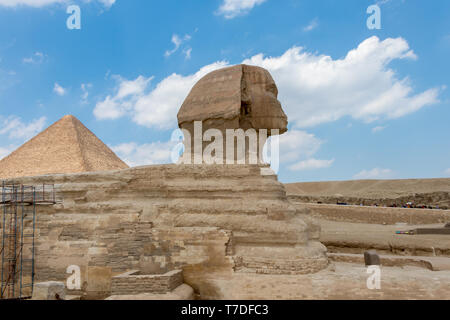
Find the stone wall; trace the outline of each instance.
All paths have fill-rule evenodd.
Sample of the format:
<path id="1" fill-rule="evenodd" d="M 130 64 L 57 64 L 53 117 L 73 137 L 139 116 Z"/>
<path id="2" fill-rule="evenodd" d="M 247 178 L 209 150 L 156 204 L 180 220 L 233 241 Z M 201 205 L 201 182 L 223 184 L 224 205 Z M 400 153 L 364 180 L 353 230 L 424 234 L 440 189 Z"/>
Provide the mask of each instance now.
<path id="1" fill-rule="evenodd" d="M 149 273 L 156 273 L 177 269 L 183 269 L 185 281 L 201 294 L 203 279 L 211 272 L 259 272 L 254 268 L 238 268 L 240 262 L 262 258 L 265 262 L 263 267 L 266 273 L 291 273 L 291 264 L 296 265 L 299 272 L 314 272 L 327 267 L 326 248 L 318 242 L 319 233 L 317 225 L 294 208 L 287 200 L 284 188 L 274 175 L 262 175 L 260 166 L 236 165 L 189 166 L 183 165 L 162 165 L 141 167 L 115 171 L 34 177 L 19 179 L 22 184 L 55 184 L 63 201 L 53 206 L 41 206 L 37 208 L 36 243 L 36 281 L 64 281 L 70 276 L 66 272 L 68 265 L 78 265 L 81 270 L 82 288 L 69 294 L 85 294 L 90 298 L 103 297 L 111 295 L 111 277 L 132 270 L 140 270 Z"/>
<path id="2" fill-rule="evenodd" d="M 434 208 L 438 207 L 445 210 L 450 209 L 450 192 L 442 191 L 435 191 L 437 192 L 421 193 L 414 193 L 410 195 L 400 196 L 394 198 L 388 197 L 384 198 L 374 197 L 373 198 L 345 196 L 308 195 L 288 194 L 288 199 L 294 202 L 309 203 L 319 203 L 328 204 L 345 203 L 355 205 L 374 206 L 374 205 L 391 207 L 395 205 L 399 208 L 409 202 L 413 202 L 417 207 L 424 206 L 426 207 L 431 206 Z"/>
<path id="3" fill-rule="evenodd" d="M 113 277 L 112 280 L 112 286 L 111 291 L 112 295 L 132 295 L 144 293 L 156 293 L 161 294 L 168 293 L 183 284 L 182 270 L 176 270 L 161 274 L 149 275 L 141 274 L 139 270 L 135 270 Z"/>
<path id="4" fill-rule="evenodd" d="M 335 221 L 358 223 L 383 224 L 392 225 L 398 223 L 406 223 L 412 225 L 445 223 L 450 221 L 450 210 L 420 209 L 388 208 L 390 207 L 371 207 L 343 205 L 319 204 L 292 202 L 299 208 L 307 208 L 311 210 L 311 215 L 320 218 L 328 220 Z"/>

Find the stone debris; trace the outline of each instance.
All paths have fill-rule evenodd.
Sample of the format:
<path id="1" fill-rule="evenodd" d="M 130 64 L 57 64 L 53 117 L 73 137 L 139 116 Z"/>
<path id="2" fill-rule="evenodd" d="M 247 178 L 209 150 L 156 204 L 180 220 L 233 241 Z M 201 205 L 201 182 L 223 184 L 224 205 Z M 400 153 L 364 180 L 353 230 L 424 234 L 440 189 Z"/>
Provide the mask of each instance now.
<path id="1" fill-rule="evenodd" d="M 376 251 L 374 250 L 370 250 L 365 252 L 364 253 L 364 257 L 366 266 L 376 265 L 380 265 L 380 258 Z"/>
<path id="2" fill-rule="evenodd" d="M 151 275 L 143 274 L 138 270 L 135 270 L 113 277 L 112 282 L 111 295 L 128 295 L 149 293 L 164 294 L 171 292 L 178 287 L 183 284 L 183 277 L 182 270 L 176 270 L 168 272 L 164 274 L 155 274 Z"/>

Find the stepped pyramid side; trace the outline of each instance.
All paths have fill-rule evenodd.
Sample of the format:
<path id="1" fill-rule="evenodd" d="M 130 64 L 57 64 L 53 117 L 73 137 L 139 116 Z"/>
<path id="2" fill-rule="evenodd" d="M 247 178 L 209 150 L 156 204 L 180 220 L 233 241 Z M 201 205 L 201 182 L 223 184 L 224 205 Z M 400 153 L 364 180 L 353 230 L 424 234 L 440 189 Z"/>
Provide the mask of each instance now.
<path id="1" fill-rule="evenodd" d="M 76 118 L 72 117 L 73 124 L 76 131 L 85 167 L 85 171 L 98 171 L 122 169 L 128 168 L 128 166 L 108 147 L 88 129 Z"/>
<path id="2" fill-rule="evenodd" d="M 207 283 L 219 275 L 248 274 L 286 275 L 315 273 L 329 266 L 325 247 L 319 241 L 320 227 L 305 208 L 292 206 L 287 199 L 283 184 L 278 181 L 276 175 L 261 174 L 263 167 L 256 165 L 178 165 L 172 164 L 136 167 L 125 170 L 65 175 L 51 175 L 18 179 L 23 184 L 55 184 L 60 186 L 59 191 L 63 202 L 61 206 L 51 206 L 39 208 L 36 274 L 37 281 L 65 281 L 68 262 L 80 266 L 83 279 L 88 279 L 89 285 L 84 290 L 88 290 L 96 280 L 87 275 L 89 269 L 116 274 L 132 270 L 168 270 L 183 269 L 183 275 L 189 284 L 199 289 L 200 294 L 228 300 L 234 295 L 222 296 L 222 288 L 209 287 Z"/>
<path id="3" fill-rule="evenodd" d="M 121 160 L 100 140 L 77 119 L 73 116 L 69 116 L 64 117 L 30 140 L 6 157 L 0 161 L 0 178 L 14 178 L 26 176 L 35 176 L 47 174 L 68 173 L 76 173 L 92 171 L 99 171 L 121 169 L 129 167 Z"/>

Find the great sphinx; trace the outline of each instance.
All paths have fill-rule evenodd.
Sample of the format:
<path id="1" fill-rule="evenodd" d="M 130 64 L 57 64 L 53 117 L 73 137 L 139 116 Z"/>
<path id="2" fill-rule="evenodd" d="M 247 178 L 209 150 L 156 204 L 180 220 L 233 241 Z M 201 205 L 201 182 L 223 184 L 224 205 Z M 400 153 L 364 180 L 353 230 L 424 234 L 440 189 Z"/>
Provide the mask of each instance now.
<path id="1" fill-rule="evenodd" d="M 288 201 L 284 187 L 260 156 L 261 150 L 258 146 L 256 164 L 247 163 L 241 164 L 213 163 L 152 165 L 111 171 L 54 174 L 32 177 L 14 178 L 17 182 L 29 185 L 55 184 L 62 202 L 39 210 L 36 224 L 36 281 L 65 281 L 69 265 L 79 265 L 82 275 L 83 291 L 89 297 L 103 297 L 111 294 L 111 276 L 137 269 L 148 273 L 182 268 L 185 281 L 195 289 L 201 297 L 225 299 L 233 298 L 233 293 L 224 293 L 219 289 L 213 291 L 207 281 L 224 275 L 231 276 L 236 273 L 291 274 L 314 273 L 327 267 L 328 263 L 325 247 L 318 241 L 320 228 L 311 218 L 307 211 L 295 207 Z M 257 130 L 260 147 L 270 135 L 287 132 L 287 118 L 277 98 L 277 86 L 267 70 L 257 67 L 239 65 L 211 72 L 196 84 L 181 107 L 178 118 L 180 128 L 195 136 L 194 122 L 202 122 L 201 137 L 209 128 L 225 134 L 227 129 Z M 255 150 L 245 149 L 244 156 L 246 161 Z M 267 130 L 267 137 L 261 134 L 261 130 Z"/>
<path id="2" fill-rule="evenodd" d="M 286 133 L 288 120 L 278 99 L 278 89 L 270 73 L 264 68 L 246 65 L 238 65 L 210 72 L 196 83 L 180 108 L 178 115 L 179 126 L 185 134 L 185 150 L 190 150 L 186 159 L 206 167 L 205 161 L 198 161 L 210 143 L 212 130 L 216 131 L 215 136 L 224 136 L 221 155 L 215 159 L 217 163 L 255 165 L 259 167 L 263 176 L 270 172 L 263 156 L 263 148 L 268 136 Z M 282 193 L 282 201 L 274 201 L 252 217 L 244 212 L 226 216 L 211 217 L 211 225 L 233 230 L 233 253 L 236 270 L 270 273 L 305 273 L 317 271 L 325 267 L 327 263 L 324 246 L 318 242 L 319 228 L 308 215 L 293 208 L 285 198 L 283 187 L 276 191 Z M 245 134 L 246 139 L 241 154 L 233 133 L 240 129 L 241 134 L 253 131 L 257 136 L 252 138 L 250 134 Z M 249 204 L 249 208 L 259 200 L 251 199 L 256 202 L 251 205 L 245 195 L 241 200 Z M 272 196 L 262 197 L 262 201 L 271 201 Z M 188 223 L 195 226 L 195 218 Z M 273 172 L 271 177 L 276 180 L 276 176 Z M 258 146 L 252 148 L 256 140 Z M 233 151 L 231 160 L 229 150 Z M 232 164 L 228 170 L 234 170 Z"/>

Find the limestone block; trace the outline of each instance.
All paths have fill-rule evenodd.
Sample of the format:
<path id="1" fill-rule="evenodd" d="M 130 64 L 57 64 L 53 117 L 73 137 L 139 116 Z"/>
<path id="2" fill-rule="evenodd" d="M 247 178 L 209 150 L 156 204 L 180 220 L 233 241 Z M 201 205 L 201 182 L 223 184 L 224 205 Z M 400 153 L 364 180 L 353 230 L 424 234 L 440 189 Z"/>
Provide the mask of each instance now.
<path id="1" fill-rule="evenodd" d="M 293 274 L 311 273 L 327 266 L 326 248 L 317 242 L 319 227 L 310 219 L 307 210 L 298 210 L 287 200 L 284 186 L 273 176 L 261 175 L 261 165 L 156 165 L 115 171 L 33 177 L 20 180 L 25 184 L 55 183 L 60 185 L 61 196 L 66 200 L 85 197 L 88 191 L 97 190 L 91 201 L 74 202 L 64 207 L 40 207 L 36 230 L 36 280 L 41 281 L 54 280 L 65 281 L 69 275 L 65 272 L 69 265 L 77 265 L 81 267 L 82 290 L 70 294 L 99 298 L 109 295 L 112 275 L 116 275 L 132 270 L 139 270 L 147 274 L 166 270 L 183 269 L 186 281 L 194 288 L 211 272 L 231 273 L 235 271 L 255 273 Z"/>
<path id="2" fill-rule="evenodd" d="M 364 253 L 364 257 L 366 266 L 376 265 L 380 265 L 380 258 L 376 251 L 374 250 L 369 250 Z"/>
<path id="3" fill-rule="evenodd" d="M 97 267 L 89 266 L 87 269 L 87 286 L 86 291 L 88 296 L 92 297 L 96 297 L 107 296 L 111 293 L 111 285 L 112 271 L 110 267 Z"/>

